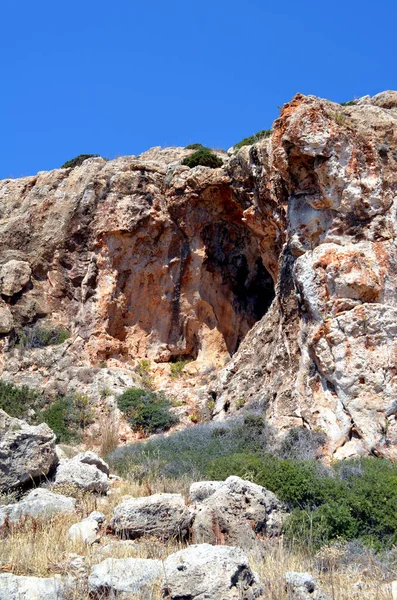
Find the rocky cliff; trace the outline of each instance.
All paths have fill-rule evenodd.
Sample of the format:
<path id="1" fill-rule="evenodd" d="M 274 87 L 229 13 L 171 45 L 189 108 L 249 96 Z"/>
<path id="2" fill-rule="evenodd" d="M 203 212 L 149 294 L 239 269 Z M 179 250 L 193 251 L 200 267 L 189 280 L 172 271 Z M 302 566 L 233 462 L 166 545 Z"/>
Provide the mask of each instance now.
<path id="1" fill-rule="evenodd" d="M 196 368 L 227 363 L 210 386 L 188 392 L 200 406 L 209 405 L 213 418 L 222 419 L 238 410 L 265 410 L 269 420 L 279 431 L 300 424 L 327 432 L 329 456 L 344 457 L 368 452 L 392 456 L 396 454 L 397 428 L 397 340 L 395 215 L 397 204 L 397 92 L 385 92 L 346 107 L 310 96 L 298 95 L 282 109 L 271 136 L 235 153 L 218 153 L 225 163 L 220 168 L 188 167 L 180 164 L 192 151 L 184 148 L 152 149 L 141 155 L 106 161 L 100 158 L 87 159 L 80 167 L 38 173 L 35 177 L 0 181 L 0 367 L 4 379 L 31 384 L 53 394 L 67 391 L 71 382 L 95 366 L 95 380 L 107 381 L 99 366 L 105 361 L 126 385 L 135 378 L 131 368 L 144 357 L 164 371 L 164 364 L 188 358 Z M 19 331 L 32 323 L 52 321 L 73 334 L 64 344 L 48 349 L 21 351 L 14 343 Z"/>

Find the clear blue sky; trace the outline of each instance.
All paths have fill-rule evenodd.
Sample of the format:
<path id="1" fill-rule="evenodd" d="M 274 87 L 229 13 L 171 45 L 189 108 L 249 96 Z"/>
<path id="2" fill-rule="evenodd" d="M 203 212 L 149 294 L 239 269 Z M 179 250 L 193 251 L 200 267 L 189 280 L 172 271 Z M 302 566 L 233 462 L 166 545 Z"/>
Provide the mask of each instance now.
<path id="1" fill-rule="evenodd" d="M 69 0 L 65 3 L 54 0 L 3 0 L 0 9 L 0 178 L 28 175 L 60 166 L 63 162 L 81 153 L 97 153 L 110 158 L 126 154 L 137 154 L 154 145 L 184 145 L 194 142 L 225 148 L 258 130 L 269 128 L 278 114 L 278 106 L 290 100 L 298 92 L 343 101 L 397 87 L 396 33 L 397 7 L 395 0 L 375 2 L 352 0 L 325 2 L 317 0 L 287 0 L 280 2 L 261 0 L 144 1 L 126 0 Z"/>

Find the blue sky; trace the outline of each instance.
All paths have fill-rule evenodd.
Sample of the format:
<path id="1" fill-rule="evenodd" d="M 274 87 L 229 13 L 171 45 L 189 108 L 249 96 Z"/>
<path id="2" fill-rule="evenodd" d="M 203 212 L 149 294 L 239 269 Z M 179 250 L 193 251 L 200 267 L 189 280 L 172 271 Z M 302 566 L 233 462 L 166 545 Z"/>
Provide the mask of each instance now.
<path id="1" fill-rule="evenodd" d="M 308 0 L 276 2 L 264 0 L 202 0 L 198 2 L 181 1 L 87 0 L 61 2 L 45 0 L 7 0 L 0 4 L 0 178 L 17 177 L 55 168 L 80 153 L 97 153 L 109 158 L 126 154 L 137 154 L 154 145 L 185 145 L 196 141 L 212 147 L 226 148 L 258 130 L 270 128 L 279 111 L 277 107 L 288 101 L 298 92 L 343 101 L 397 87 L 396 35 L 397 5 L 391 0 L 376 2 L 351 0 L 327 2 Z"/>

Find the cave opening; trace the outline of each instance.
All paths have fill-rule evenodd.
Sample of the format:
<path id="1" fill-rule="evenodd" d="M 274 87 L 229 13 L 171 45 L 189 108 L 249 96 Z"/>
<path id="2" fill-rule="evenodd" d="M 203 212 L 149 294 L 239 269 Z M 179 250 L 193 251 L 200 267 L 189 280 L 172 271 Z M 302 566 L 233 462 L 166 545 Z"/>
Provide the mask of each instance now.
<path id="1" fill-rule="evenodd" d="M 257 239 L 253 235 L 245 226 L 239 223 L 221 222 L 216 222 L 205 227 L 201 234 L 206 250 L 206 255 L 204 261 L 204 278 L 201 295 L 211 305 L 217 320 L 217 325 L 223 336 L 228 350 L 231 355 L 235 353 L 245 336 L 255 323 L 261 319 L 267 312 L 275 296 L 273 279 L 263 263 Z"/>

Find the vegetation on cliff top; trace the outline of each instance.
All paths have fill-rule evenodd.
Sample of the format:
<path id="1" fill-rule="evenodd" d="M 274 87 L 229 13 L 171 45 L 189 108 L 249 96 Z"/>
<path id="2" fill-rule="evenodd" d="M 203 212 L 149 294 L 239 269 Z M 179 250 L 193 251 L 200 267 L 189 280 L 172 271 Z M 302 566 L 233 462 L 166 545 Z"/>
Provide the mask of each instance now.
<path id="1" fill-rule="evenodd" d="M 191 146 L 197 146 L 198 148 L 196 151 L 182 161 L 182 164 L 192 168 L 199 165 L 208 167 L 213 168 L 221 167 L 223 165 L 223 161 L 215 154 L 212 151 L 212 150 L 203 146 L 195 144 Z"/>
<path id="2" fill-rule="evenodd" d="M 86 159 L 99 157 L 101 155 L 95 154 L 81 154 L 70 160 L 65 162 L 61 167 L 62 168 L 74 168 L 81 165 Z"/>
<path id="3" fill-rule="evenodd" d="M 272 134 L 272 130 L 263 130 L 259 131 L 255 134 L 246 138 L 235 144 L 234 143 L 233 149 L 238 150 L 244 146 L 247 145 L 252 145 L 259 141 L 260 140 L 270 136 Z"/>

